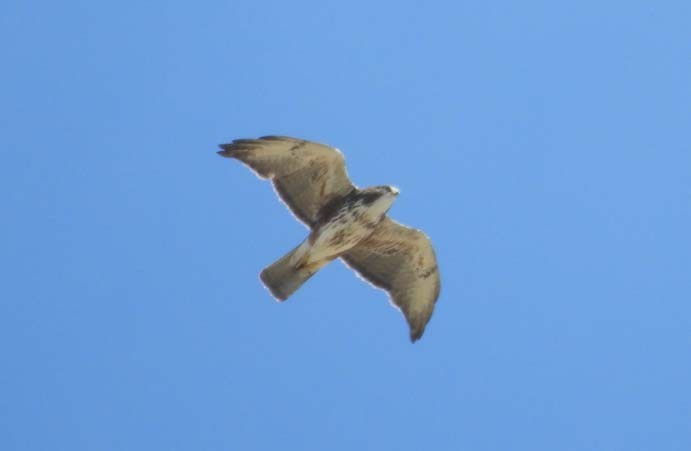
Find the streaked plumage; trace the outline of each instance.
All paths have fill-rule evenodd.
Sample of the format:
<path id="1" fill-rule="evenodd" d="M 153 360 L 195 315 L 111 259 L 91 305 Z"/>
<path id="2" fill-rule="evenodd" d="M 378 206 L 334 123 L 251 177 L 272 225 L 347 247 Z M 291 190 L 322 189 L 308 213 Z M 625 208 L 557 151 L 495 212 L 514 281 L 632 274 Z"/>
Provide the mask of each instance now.
<path id="1" fill-rule="evenodd" d="M 440 281 L 436 258 L 429 238 L 421 231 L 404 226 L 387 217 L 386 213 L 399 193 L 395 188 L 387 186 L 359 189 L 349 181 L 342 152 L 328 145 L 287 137 L 268 136 L 257 139 L 240 139 L 221 146 L 220 155 L 240 160 L 262 178 L 270 179 L 280 197 L 297 217 L 310 228 L 311 232 L 305 241 L 261 272 L 261 280 L 278 300 L 285 300 L 320 268 L 339 257 L 367 281 L 389 293 L 392 303 L 402 311 L 410 327 L 410 337 L 413 342 L 421 337 L 432 314 L 440 289 Z"/>

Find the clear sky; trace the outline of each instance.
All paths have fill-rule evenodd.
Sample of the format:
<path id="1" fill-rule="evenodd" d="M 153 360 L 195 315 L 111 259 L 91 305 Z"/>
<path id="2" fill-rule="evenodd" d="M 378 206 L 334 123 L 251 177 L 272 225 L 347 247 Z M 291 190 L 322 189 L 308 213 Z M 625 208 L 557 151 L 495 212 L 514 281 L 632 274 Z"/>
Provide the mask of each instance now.
<path id="1" fill-rule="evenodd" d="M 4 450 L 497 450 L 690 450 L 691 443 L 691 1 L 523 1 L 519 2 L 313 1 L 108 2 L 8 0 L 0 4 L 0 186 L 2 194 L 0 277 L 0 448 Z M 238 162 L 217 157 L 217 143 L 269 134 L 285 134 L 331 143 L 344 151 L 352 180 L 359 185 L 394 184 L 402 191 L 390 214 L 399 221 L 425 230 L 435 243 L 442 276 L 441 297 L 423 340 L 412 345 L 402 315 L 388 305 L 386 294 L 367 285 L 337 261 L 323 270 L 286 303 L 276 304 L 258 280 L 259 271 L 302 240 L 307 232 L 276 199 L 271 188 Z"/>

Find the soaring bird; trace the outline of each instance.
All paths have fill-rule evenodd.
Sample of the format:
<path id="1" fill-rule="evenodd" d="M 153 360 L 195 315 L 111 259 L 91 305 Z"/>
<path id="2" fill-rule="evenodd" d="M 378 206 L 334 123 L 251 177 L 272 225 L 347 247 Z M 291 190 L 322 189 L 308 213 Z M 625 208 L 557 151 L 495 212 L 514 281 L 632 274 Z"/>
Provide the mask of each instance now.
<path id="1" fill-rule="evenodd" d="M 400 192 L 393 186 L 378 186 L 360 189 L 351 182 L 346 171 L 344 157 L 338 149 L 324 144 L 283 136 L 265 136 L 258 139 L 239 139 L 219 146 L 222 150 L 217 152 L 222 156 L 239 160 L 250 168 L 261 178 L 271 180 L 278 195 L 295 215 L 311 230 L 303 242 L 261 272 L 260 278 L 275 298 L 280 301 L 286 300 L 306 281 L 329 262 L 339 258 L 368 282 L 388 292 L 391 302 L 403 312 L 409 326 L 411 342 L 417 341 L 423 334 L 440 292 L 440 277 L 435 254 L 429 238 L 424 232 L 400 224 L 388 217 L 387 212 Z"/>

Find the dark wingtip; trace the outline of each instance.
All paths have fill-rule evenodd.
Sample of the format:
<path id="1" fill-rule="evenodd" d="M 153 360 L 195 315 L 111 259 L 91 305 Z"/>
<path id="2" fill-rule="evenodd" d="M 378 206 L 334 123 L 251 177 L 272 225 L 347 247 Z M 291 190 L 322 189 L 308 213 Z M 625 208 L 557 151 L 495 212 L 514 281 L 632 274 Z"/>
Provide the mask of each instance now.
<path id="1" fill-rule="evenodd" d="M 411 329 L 410 332 L 410 339 L 411 343 L 414 343 L 419 340 L 422 336 L 424 332 L 424 328 L 420 329 Z"/>
<path id="2" fill-rule="evenodd" d="M 231 148 L 232 144 L 219 144 L 218 146 L 221 150 L 216 152 L 219 156 L 220 155 L 224 157 L 230 157 L 231 155 Z"/>
<path id="3" fill-rule="evenodd" d="M 221 144 L 217 145 L 221 150 L 222 148 L 221 152 L 216 152 L 221 155 L 227 157 L 234 157 L 247 151 L 250 151 L 256 149 L 261 148 L 262 144 L 261 140 L 251 139 L 236 139 L 229 143 Z"/>

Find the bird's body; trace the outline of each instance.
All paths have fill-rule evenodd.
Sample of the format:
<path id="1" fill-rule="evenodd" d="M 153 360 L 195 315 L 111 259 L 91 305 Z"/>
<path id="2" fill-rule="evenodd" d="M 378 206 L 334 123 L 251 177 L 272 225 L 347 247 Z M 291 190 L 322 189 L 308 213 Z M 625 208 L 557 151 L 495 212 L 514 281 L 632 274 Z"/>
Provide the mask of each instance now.
<path id="1" fill-rule="evenodd" d="M 399 225 L 385 216 L 398 194 L 398 189 L 388 186 L 381 186 L 359 189 L 352 184 L 346 175 L 343 157 L 338 150 L 324 145 L 292 138 L 271 136 L 253 140 L 237 140 L 222 146 L 221 155 L 238 159 L 250 166 L 261 177 L 271 179 L 279 195 L 300 220 L 310 227 L 311 232 L 301 244 L 260 273 L 261 280 L 278 300 L 285 300 L 322 267 L 339 257 L 368 281 L 390 293 L 393 303 L 403 311 L 411 327 L 411 339 L 415 341 L 420 338 L 431 315 L 439 292 L 439 277 L 435 255 L 425 233 Z"/>
<path id="2" fill-rule="evenodd" d="M 369 236 L 383 218 L 398 194 L 398 190 L 388 187 L 376 187 L 365 190 L 354 189 L 351 193 L 333 203 L 339 207 L 331 211 L 327 208 L 306 241 L 311 244 L 312 253 L 315 258 L 336 258 Z"/>
<path id="3" fill-rule="evenodd" d="M 354 189 L 344 196 L 335 198 L 321 209 L 312 231 L 304 241 L 286 256 L 264 270 L 260 275 L 262 280 L 276 298 L 284 301 L 303 283 L 322 267 L 343 254 L 371 235 L 384 216 L 398 194 L 398 190 L 388 187 L 375 187 L 364 190 Z M 295 271 L 286 271 L 293 267 Z"/>

